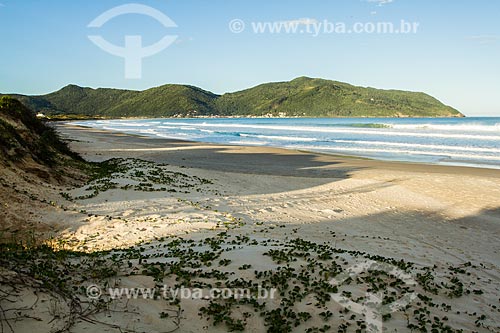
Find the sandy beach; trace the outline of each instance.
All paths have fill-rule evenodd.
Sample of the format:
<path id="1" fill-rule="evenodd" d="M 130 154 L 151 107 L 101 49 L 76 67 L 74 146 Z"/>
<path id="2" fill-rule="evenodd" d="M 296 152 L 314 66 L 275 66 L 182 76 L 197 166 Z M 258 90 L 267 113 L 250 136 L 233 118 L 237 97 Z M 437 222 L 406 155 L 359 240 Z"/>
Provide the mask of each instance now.
<path id="1" fill-rule="evenodd" d="M 0 333 L 474 333 L 500 333 L 500 41 L 500 1 L 469 2 L 377 0 L 339 1 L 92 1 L 0 1 L 0 26 L 3 30 L 0 81 Z"/>
<path id="2" fill-rule="evenodd" d="M 286 248 L 289 241 L 296 238 L 349 251 L 349 255 L 340 255 L 346 266 L 355 264 L 353 253 L 358 252 L 414 263 L 420 270 L 430 266 L 441 279 L 454 275 L 452 267 L 468 267 L 460 277 L 464 290 L 462 297 L 448 298 L 440 292 L 435 295 L 434 304 L 449 304 L 454 310 L 431 306 L 433 314 L 456 330 L 493 332 L 499 330 L 500 260 L 500 170 L 389 162 L 262 147 L 227 146 L 144 137 L 79 127 L 68 124 L 56 124 L 57 129 L 63 138 L 70 141 L 70 146 L 87 160 L 98 162 L 113 158 L 142 160 L 126 160 L 131 173 L 140 174 L 159 167 L 184 185 L 169 191 L 140 191 L 127 189 L 139 185 L 134 177 L 122 177 L 116 181 L 121 187 L 102 190 L 93 196 L 85 187 L 58 188 L 40 184 L 39 193 L 55 203 L 52 207 L 29 203 L 22 211 L 27 222 L 37 220 L 36 228 L 50 236 L 67 249 L 90 252 L 99 250 L 126 249 L 142 244 L 152 244 L 145 250 L 152 254 L 165 237 L 179 236 L 196 241 L 225 230 L 229 237 L 246 237 L 260 244 L 251 246 L 239 243 L 237 249 L 223 254 L 229 263 L 220 268 L 236 277 L 251 278 L 256 270 L 277 269 L 280 265 L 266 255 L 262 242 L 276 242 L 278 248 Z M 156 332 L 177 330 L 181 332 L 227 331 L 224 321 L 216 326 L 200 314 L 200 306 L 207 303 L 181 300 L 182 312 L 167 320 L 157 314 L 164 312 L 165 305 L 151 300 L 127 300 L 127 312 L 107 312 L 96 316 L 102 323 L 77 321 L 72 331 L 105 329 L 119 331 L 108 323 L 119 324 L 122 329 Z M 331 326 L 331 331 L 340 331 L 343 324 L 354 332 L 361 325 L 351 318 L 352 311 L 325 321 L 315 318 L 301 322 L 291 330 L 301 332 L 311 327 Z M 383 323 L 387 331 L 410 331 L 408 315 L 404 311 L 392 314 L 392 319 Z M 124 275 L 116 283 L 122 286 L 155 286 L 150 277 Z M 268 323 L 257 315 L 249 315 L 245 320 L 247 332 L 265 332 Z M 313 315 L 328 309 L 335 313 L 343 310 L 339 304 L 312 309 L 311 300 L 305 299 L 297 307 Z M 299 258 L 292 266 L 297 269 L 309 261 Z M 406 309 L 410 312 L 421 303 L 427 303 L 419 299 Z M 20 201 L 11 205 L 23 206 L 28 204 Z M 47 330 L 55 324 L 43 322 Z M 243 265 L 250 265 L 251 269 L 240 269 Z M 29 181 L 18 185 L 29 187 Z M 4 221 L 15 220 L 12 215 Z"/>

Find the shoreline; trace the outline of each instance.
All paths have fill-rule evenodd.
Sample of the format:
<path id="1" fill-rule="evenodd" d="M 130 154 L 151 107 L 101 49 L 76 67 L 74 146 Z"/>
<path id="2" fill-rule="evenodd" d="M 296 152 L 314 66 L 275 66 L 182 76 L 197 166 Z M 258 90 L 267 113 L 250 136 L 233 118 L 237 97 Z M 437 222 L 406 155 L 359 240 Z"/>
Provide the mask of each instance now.
<path id="1" fill-rule="evenodd" d="M 383 220 L 395 226 L 413 219 L 416 214 L 433 225 L 445 221 L 455 221 L 449 227 L 479 228 L 495 234 L 500 232 L 500 213 L 498 201 L 500 194 L 500 170 L 383 161 L 353 158 L 268 147 L 218 145 L 134 135 L 105 130 L 84 128 L 71 125 L 65 125 L 57 129 L 70 143 L 71 148 L 81 154 L 86 160 L 100 162 L 115 158 L 127 160 L 136 159 L 163 165 L 181 172 L 188 172 L 200 178 L 213 180 L 216 189 L 222 197 L 197 195 L 191 201 L 210 202 L 235 216 L 243 216 L 250 221 L 282 221 L 302 224 L 312 220 L 322 221 L 326 219 L 341 220 L 348 216 L 355 216 L 360 231 L 364 229 L 363 222 L 381 214 Z M 138 195 L 118 192 L 110 197 L 91 199 L 92 206 L 100 206 L 105 202 L 119 202 L 119 206 L 101 207 L 113 216 Z M 137 209 L 147 216 L 151 215 L 149 204 L 144 201 L 145 207 L 140 207 L 143 197 L 139 195 L 137 202 L 133 201 L 132 206 L 139 205 Z M 414 227 L 416 232 L 424 232 L 418 218 Z M 288 204 L 282 202 L 296 203 L 303 211 L 294 209 Z M 341 214 L 332 213 L 331 207 L 340 206 Z M 352 225 L 346 223 L 344 232 L 352 232 Z M 254 202 L 258 209 L 249 208 L 247 201 Z M 112 246 L 113 242 L 106 244 L 99 241 L 95 244 Z M 394 220 L 395 216 L 402 216 L 402 221 Z M 126 244 L 134 245 L 132 237 Z M 406 232 L 402 231 L 401 237 L 406 237 Z M 87 225 L 89 232 L 94 228 Z M 463 233 L 459 228 L 457 236 Z"/>
<path id="2" fill-rule="evenodd" d="M 255 151 L 262 150 L 268 152 L 288 154 L 297 153 L 313 157 L 321 156 L 334 162 L 350 162 L 356 166 L 361 166 L 381 168 L 389 170 L 411 169 L 412 171 L 438 173 L 466 174 L 475 175 L 484 175 L 490 177 L 500 177 L 500 168 L 490 168 L 483 166 L 475 166 L 444 164 L 421 162 L 414 162 L 391 160 L 385 160 L 353 155 L 347 155 L 298 149 L 276 147 L 270 146 L 259 146 L 209 143 L 201 141 L 194 141 L 178 139 L 164 138 L 123 132 L 112 130 L 94 128 L 89 126 L 77 125 L 65 121 L 53 124 L 56 129 L 74 130 L 79 128 L 106 137 L 108 134 L 112 136 L 114 135 L 127 136 L 145 140 L 149 143 L 153 140 L 159 140 L 155 142 L 162 142 L 169 146 L 175 145 L 177 143 L 181 145 L 195 146 L 200 145 L 207 147 L 220 148 L 229 147 L 240 148 L 244 150 Z"/>

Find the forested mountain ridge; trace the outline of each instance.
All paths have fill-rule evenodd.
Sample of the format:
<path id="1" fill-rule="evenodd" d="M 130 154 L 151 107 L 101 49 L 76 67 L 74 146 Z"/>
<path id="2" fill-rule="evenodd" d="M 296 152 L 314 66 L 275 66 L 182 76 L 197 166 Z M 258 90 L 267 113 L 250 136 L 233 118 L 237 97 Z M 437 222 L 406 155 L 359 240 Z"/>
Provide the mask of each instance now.
<path id="1" fill-rule="evenodd" d="M 29 108 L 50 116 L 73 115 L 92 117 L 105 117 L 109 118 L 126 117 L 220 116 L 252 116 L 347 117 L 458 117 L 463 116 L 459 111 L 442 103 L 433 97 L 424 93 L 359 87 L 342 82 L 304 77 L 300 77 L 291 81 L 267 83 L 241 91 L 218 95 L 194 86 L 169 84 L 141 91 L 101 88 L 95 89 L 69 85 L 56 92 L 39 96 L 11 95 L 19 100 Z"/>

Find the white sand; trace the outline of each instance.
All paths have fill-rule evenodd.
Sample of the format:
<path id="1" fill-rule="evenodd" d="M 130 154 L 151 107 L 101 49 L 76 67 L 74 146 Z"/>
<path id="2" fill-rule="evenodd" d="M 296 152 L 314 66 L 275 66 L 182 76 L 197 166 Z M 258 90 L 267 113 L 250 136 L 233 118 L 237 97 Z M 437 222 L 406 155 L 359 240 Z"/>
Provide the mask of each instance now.
<path id="1" fill-rule="evenodd" d="M 229 227 L 231 235 L 246 235 L 250 238 L 283 241 L 296 237 L 349 250 L 356 250 L 413 262 L 419 265 L 444 267 L 471 262 L 482 267 L 473 271 L 474 287 L 486 291 L 483 295 L 470 295 L 452 302 L 463 311 L 488 313 L 488 328 L 475 326 L 473 316 L 449 315 L 452 326 L 469 331 L 492 331 L 500 324 L 500 314 L 489 305 L 499 303 L 500 287 L 500 171 L 381 162 L 333 157 L 259 147 L 208 146 L 203 144 L 160 141 L 69 127 L 60 128 L 65 135 L 78 139 L 71 146 L 90 160 L 102 160 L 112 157 L 135 157 L 172 164 L 164 169 L 210 180 L 214 183 L 200 185 L 199 190 L 186 193 L 154 192 L 114 189 L 101 193 L 93 198 L 72 202 L 64 200 L 58 193 L 67 189 L 47 189 L 41 193 L 57 203 L 52 209 L 30 206 L 33 213 L 29 220 L 42 220 L 40 230 L 50 231 L 59 240 L 65 240 L 67 248 L 88 251 L 129 247 L 140 243 L 174 235 L 197 239 L 212 235 Z M 172 320 L 160 319 L 158 314 L 164 310 L 165 302 L 148 300 L 128 301 L 127 310 L 135 313 L 107 312 L 94 317 L 99 320 L 116 323 L 127 329 L 163 332 L 176 328 Z M 254 246 L 228 253 L 227 258 L 236 262 L 225 268 L 249 279 L 255 269 L 269 269 L 276 266 L 264 253 L 266 248 Z M 197 315 L 201 302 L 183 300 L 179 332 L 226 331 L 222 324 L 215 327 Z M 154 286 L 151 277 L 122 277 L 119 286 Z M 107 326 L 78 321 L 71 331 L 118 331 Z M 407 331 L 404 317 L 396 316 L 385 325 L 391 330 Z M 258 316 L 248 319 L 247 332 L 259 332 L 266 329 Z M 52 324 L 42 319 L 36 331 L 48 331 Z M 242 263 L 252 264 L 251 271 L 238 271 Z M 68 191 L 73 197 L 85 192 L 81 189 L 72 189 Z M 18 331 L 27 331 L 35 327 L 26 323 Z M 258 165 L 258 161 L 267 159 L 270 164 Z M 236 160 L 242 167 L 238 173 Z M 61 204 L 70 210 L 58 208 Z M 295 330 L 304 331 L 304 325 Z M 335 321 L 331 331 L 336 331 Z"/>

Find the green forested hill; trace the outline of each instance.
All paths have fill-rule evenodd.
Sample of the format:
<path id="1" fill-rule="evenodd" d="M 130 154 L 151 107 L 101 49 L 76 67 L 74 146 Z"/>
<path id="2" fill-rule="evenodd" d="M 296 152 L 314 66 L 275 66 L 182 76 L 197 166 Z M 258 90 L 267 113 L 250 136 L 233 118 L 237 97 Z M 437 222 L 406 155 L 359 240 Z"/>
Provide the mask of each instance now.
<path id="1" fill-rule="evenodd" d="M 450 116 L 459 115 L 458 111 L 443 104 L 427 94 L 394 90 L 382 90 L 371 88 L 356 87 L 346 83 L 327 80 L 301 77 L 289 82 L 263 84 L 253 88 L 234 93 L 224 95 L 216 101 L 217 109 L 223 114 L 254 114 L 277 113 L 281 112 L 292 116 L 331 117 L 344 116 L 348 117 L 361 116 L 378 116 L 382 117 L 391 116 Z"/>
<path id="2" fill-rule="evenodd" d="M 12 95 L 33 110 L 50 115 L 73 115 L 115 117 L 161 117 L 207 115 L 243 115 L 259 116 L 263 115 L 321 117 L 391 117 L 398 116 L 421 117 L 434 117 L 463 116 L 459 112 L 425 93 L 358 87 L 345 83 L 329 80 L 301 77 L 288 82 L 267 83 L 242 91 L 217 95 L 193 86 L 169 84 L 142 91 L 137 91 L 102 88 L 98 89 L 84 88 L 74 85 L 70 85 L 50 94 L 39 96 Z"/>

